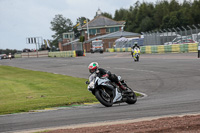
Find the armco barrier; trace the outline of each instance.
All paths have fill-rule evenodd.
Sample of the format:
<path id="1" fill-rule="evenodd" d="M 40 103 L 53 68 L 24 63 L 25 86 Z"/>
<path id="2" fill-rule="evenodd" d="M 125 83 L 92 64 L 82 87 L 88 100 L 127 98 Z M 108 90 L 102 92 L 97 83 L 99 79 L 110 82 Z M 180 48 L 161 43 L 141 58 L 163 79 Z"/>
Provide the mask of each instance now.
<path id="1" fill-rule="evenodd" d="M 14 57 L 17 58 L 21 58 L 23 56 L 20 54 L 14 54 Z"/>
<path id="2" fill-rule="evenodd" d="M 25 52 L 21 53 L 21 57 L 24 58 L 30 58 L 34 57 L 32 58 L 37 57 L 48 57 L 48 51 L 47 50 L 45 51 L 41 51 L 29 52 Z"/>
<path id="3" fill-rule="evenodd" d="M 82 50 L 75 50 L 73 51 L 65 51 L 53 52 L 49 52 L 49 57 L 73 57 L 82 56 L 86 56 L 85 49 L 84 51 Z"/>
<path id="4" fill-rule="evenodd" d="M 142 46 L 141 49 L 141 53 L 151 54 L 152 53 L 178 53 L 193 52 L 198 52 L 198 43 L 192 43 L 188 44 L 181 44 L 165 45 L 160 45 L 146 46 Z M 105 50 L 108 52 L 131 52 L 131 48 L 110 48 Z"/>
<path id="5" fill-rule="evenodd" d="M 65 51 L 53 52 L 43 51 L 39 51 L 37 55 L 37 52 L 30 52 L 19 54 L 15 54 L 15 56 L 14 54 L 15 58 L 28 57 L 26 58 L 35 57 L 73 57 L 82 56 L 86 56 L 85 49 L 84 51 L 80 50 L 75 50 L 77 51 L 73 50 L 75 51 Z"/>

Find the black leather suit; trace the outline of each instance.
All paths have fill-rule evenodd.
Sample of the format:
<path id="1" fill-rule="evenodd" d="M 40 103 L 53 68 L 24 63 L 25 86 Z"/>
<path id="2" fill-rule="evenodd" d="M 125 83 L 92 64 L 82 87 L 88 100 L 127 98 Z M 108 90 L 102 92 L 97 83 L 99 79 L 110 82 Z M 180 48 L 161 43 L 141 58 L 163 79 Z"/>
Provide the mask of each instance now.
<path id="1" fill-rule="evenodd" d="M 111 72 L 102 68 L 98 68 L 98 71 L 97 69 L 96 73 L 98 77 L 102 77 L 103 75 L 108 74 L 109 77 L 107 78 L 112 82 L 119 83 L 119 81 L 116 75 L 115 74 L 111 74 Z"/>

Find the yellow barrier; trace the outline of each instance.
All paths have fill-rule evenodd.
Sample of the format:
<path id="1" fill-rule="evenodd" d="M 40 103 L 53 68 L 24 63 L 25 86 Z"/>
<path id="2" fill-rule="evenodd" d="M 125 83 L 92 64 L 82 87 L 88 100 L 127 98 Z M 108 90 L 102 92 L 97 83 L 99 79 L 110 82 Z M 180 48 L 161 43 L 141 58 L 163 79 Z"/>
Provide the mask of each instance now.
<path id="1" fill-rule="evenodd" d="M 170 52 L 175 53 L 180 53 L 180 45 L 176 44 L 172 45 L 172 51 Z"/>
<path id="2" fill-rule="evenodd" d="M 49 52 L 49 55 L 48 53 L 49 57 L 76 57 L 76 51 L 62 51 L 58 52 Z"/>
<path id="3" fill-rule="evenodd" d="M 151 46 L 144 46 L 147 48 L 145 50 L 147 54 L 148 52 L 149 54 L 152 53 L 151 50 Z"/>
<path id="4" fill-rule="evenodd" d="M 159 45 L 158 48 L 158 53 L 165 53 L 165 50 L 163 45 Z"/>
<path id="5" fill-rule="evenodd" d="M 114 48 L 110 48 L 109 50 L 108 48 L 108 52 L 115 52 Z"/>
<path id="6" fill-rule="evenodd" d="M 188 52 L 198 52 L 198 44 L 196 43 L 190 43 L 192 44 L 188 44 Z"/>

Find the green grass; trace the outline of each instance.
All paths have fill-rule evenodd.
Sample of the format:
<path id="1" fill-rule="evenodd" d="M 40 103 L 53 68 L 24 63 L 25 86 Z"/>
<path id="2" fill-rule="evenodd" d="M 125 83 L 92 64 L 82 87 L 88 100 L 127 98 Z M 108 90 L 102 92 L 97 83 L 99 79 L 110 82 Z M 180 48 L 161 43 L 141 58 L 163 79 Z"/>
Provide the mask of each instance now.
<path id="1" fill-rule="evenodd" d="M 48 107 L 53 107 L 71 105 L 71 104 L 87 102 L 97 101 L 93 95 L 87 90 L 87 86 L 85 84 L 86 79 L 81 78 L 77 78 L 63 75 L 49 73 L 36 71 L 27 70 L 13 67 L 5 66 L 0 66 L 0 114 L 5 114 L 22 112 L 26 112 L 31 110 L 47 108 Z"/>

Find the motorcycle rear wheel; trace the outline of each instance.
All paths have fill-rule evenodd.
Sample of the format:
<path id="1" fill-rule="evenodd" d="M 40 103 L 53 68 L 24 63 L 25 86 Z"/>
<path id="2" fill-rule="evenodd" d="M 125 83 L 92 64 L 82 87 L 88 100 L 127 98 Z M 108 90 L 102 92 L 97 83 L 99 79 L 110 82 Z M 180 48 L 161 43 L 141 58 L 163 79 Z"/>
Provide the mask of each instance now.
<path id="1" fill-rule="evenodd" d="M 95 93 L 95 95 L 99 102 L 103 105 L 107 107 L 111 107 L 113 105 L 113 101 L 112 98 L 108 99 L 109 98 L 104 98 L 106 97 L 102 95 L 104 94 L 100 91 L 98 89 Z"/>

